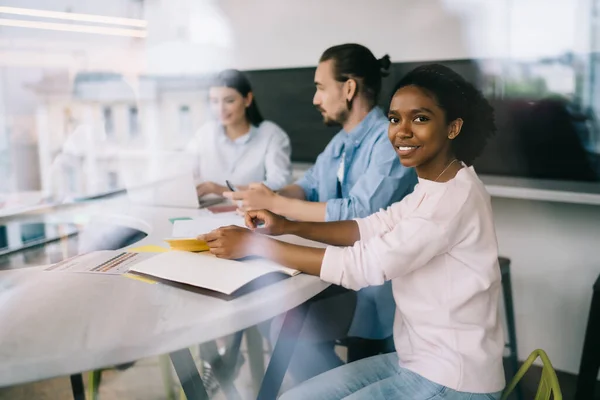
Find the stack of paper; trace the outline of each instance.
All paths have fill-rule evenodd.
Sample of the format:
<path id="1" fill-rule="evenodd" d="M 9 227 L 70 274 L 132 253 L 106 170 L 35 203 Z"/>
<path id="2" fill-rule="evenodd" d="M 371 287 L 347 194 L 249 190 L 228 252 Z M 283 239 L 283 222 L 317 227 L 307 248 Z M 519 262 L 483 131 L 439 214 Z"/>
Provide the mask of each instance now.
<path id="1" fill-rule="evenodd" d="M 187 251 L 195 252 L 206 251 L 209 249 L 206 242 L 197 240 L 197 236 L 208 233 L 223 226 L 233 225 L 243 227 L 245 226 L 243 218 L 235 213 L 229 213 L 216 216 L 204 216 L 186 220 L 178 220 L 174 221 L 172 234 L 170 238 L 165 238 L 165 241 L 168 242 L 172 250 Z"/>

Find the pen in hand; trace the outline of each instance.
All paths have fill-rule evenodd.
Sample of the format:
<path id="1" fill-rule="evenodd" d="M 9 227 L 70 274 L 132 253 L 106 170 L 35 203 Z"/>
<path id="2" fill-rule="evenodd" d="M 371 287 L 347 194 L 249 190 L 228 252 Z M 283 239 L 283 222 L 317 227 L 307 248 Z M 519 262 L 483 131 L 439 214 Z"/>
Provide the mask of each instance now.
<path id="1" fill-rule="evenodd" d="M 235 192 L 237 191 L 236 187 L 227 180 L 225 182 L 227 186 L 230 190 L 230 191 Z"/>
<path id="2" fill-rule="evenodd" d="M 237 191 L 236 187 L 228 180 L 225 180 L 226 185 L 232 193 Z M 241 215 L 242 215 L 240 211 L 241 205 L 241 201 L 237 201 L 237 205 L 238 209 L 236 212 Z"/>

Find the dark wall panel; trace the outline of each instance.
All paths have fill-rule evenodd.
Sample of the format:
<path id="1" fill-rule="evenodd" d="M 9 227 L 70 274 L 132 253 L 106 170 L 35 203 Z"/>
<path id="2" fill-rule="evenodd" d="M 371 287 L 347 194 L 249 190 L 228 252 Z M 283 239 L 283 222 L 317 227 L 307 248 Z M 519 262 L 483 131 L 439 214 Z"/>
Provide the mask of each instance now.
<path id="1" fill-rule="evenodd" d="M 585 149 L 581 139 L 590 135 L 589 129 L 595 129 L 590 118 L 575 111 L 576 107 L 564 96 L 530 98 L 489 98 L 495 109 L 498 133 L 489 143 L 481 157 L 474 163 L 478 172 L 485 174 L 545 179 L 587 181 L 600 181 L 600 173 L 594 165 L 600 165 L 599 156 Z M 339 128 L 329 128 L 324 125 L 320 114 L 311 103 L 315 90 L 313 81 L 315 68 L 297 68 L 273 70 L 247 71 L 264 117 L 278 123 L 290 136 L 293 148 L 292 159 L 298 162 L 313 162 Z M 451 60 L 439 62 L 453 69 L 482 90 L 486 84 L 475 60 Z M 422 63 L 394 63 L 389 76 L 384 79 L 380 105 L 386 111 L 394 84 L 408 72 Z"/>
<path id="2" fill-rule="evenodd" d="M 247 71 L 250 80 L 261 111 L 266 119 L 274 121 L 286 131 L 291 139 L 293 152 L 292 157 L 294 161 L 305 162 L 313 162 L 331 139 L 340 128 L 327 127 L 323 124 L 321 115 L 311 103 L 315 92 L 314 79 L 315 67 L 305 68 Z M 392 65 L 389 76 L 383 79 L 382 92 L 380 99 L 380 104 L 385 111 L 389 104 L 389 100 L 393 86 L 401 77 L 421 63 L 397 63 Z M 476 66 L 468 60 L 442 62 L 475 82 L 479 80 Z"/>

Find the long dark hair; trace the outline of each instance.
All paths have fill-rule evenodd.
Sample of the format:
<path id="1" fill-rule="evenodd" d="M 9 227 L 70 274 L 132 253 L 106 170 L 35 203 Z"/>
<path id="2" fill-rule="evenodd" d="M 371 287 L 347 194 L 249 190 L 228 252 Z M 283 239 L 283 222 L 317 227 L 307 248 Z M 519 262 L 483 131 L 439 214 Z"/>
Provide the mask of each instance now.
<path id="1" fill-rule="evenodd" d="M 243 97 L 247 97 L 252 90 L 249 80 L 241 71 L 233 69 L 230 69 L 219 72 L 213 79 L 209 87 L 226 87 L 231 88 L 240 93 Z M 251 124 L 257 127 L 265 120 L 260 112 L 255 98 L 253 98 L 251 104 L 246 108 L 245 113 L 246 117 Z"/>
<path id="2" fill-rule="evenodd" d="M 358 80 L 357 84 L 359 93 L 363 93 L 373 105 L 376 103 L 381 90 L 382 82 L 382 77 L 388 76 L 388 71 L 391 65 L 390 57 L 387 54 L 378 60 L 369 49 L 359 44 L 350 43 L 334 46 L 329 48 L 321 55 L 320 62 L 324 62 L 333 59 L 334 75 L 335 80 L 342 82 L 352 79 Z"/>

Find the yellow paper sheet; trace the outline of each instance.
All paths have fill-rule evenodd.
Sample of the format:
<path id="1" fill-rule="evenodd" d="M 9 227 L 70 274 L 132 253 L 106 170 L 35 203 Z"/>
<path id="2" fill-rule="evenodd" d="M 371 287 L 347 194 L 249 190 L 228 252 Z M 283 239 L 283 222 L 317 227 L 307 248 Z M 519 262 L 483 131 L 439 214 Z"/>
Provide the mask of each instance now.
<path id="1" fill-rule="evenodd" d="M 170 250 L 166 248 L 161 246 L 153 245 L 143 245 L 145 246 L 141 246 L 133 248 L 127 249 L 128 252 L 144 253 L 148 252 L 152 252 L 161 253 Z"/>
<path id="2" fill-rule="evenodd" d="M 138 275 L 127 273 L 126 273 L 121 276 L 140 281 L 146 283 L 152 284 L 156 284 L 158 282 L 154 280 L 153 279 Z"/>
<path id="3" fill-rule="evenodd" d="M 208 251 L 209 248 L 206 242 L 197 240 L 196 238 L 168 238 L 164 240 L 170 245 L 171 250 L 185 251 L 194 252 Z"/>
<path id="4" fill-rule="evenodd" d="M 153 245 L 145 245 L 138 247 L 127 249 L 128 252 L 141 253 L 164 253 L 170 250 L 161 246 Z M 156 281 L 150 278 L 128 273 L 121 275 L 123 276 L 132 279 L 151 284 L 157 283 Z"/>

